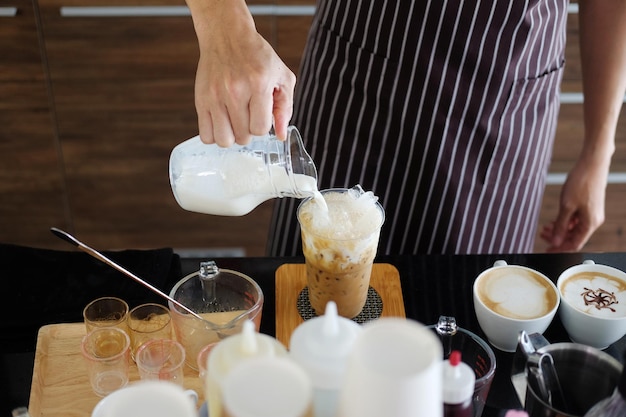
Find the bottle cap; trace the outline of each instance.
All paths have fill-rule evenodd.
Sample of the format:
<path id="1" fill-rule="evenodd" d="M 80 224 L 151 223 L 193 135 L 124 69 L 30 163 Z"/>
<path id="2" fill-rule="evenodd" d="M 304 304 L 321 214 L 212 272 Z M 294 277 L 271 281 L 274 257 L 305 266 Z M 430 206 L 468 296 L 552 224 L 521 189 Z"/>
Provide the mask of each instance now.
<path id="1" fill-rule="evenodd" d="M 451 352 L 449 359 L 444 361 L 443 370 L 443 399 L 445 404 L 458 404 L 463 403 L 473 396 L 475 381 L 475 375 L 473 370 L 466 364 L 461 361 L 461 352 L 456 350 Z"/>
<path id="2" fill-rule="evenodd" d="M 333 389 L 340 388 L 345 370 L 347 358 L 350 354 L 355 339 L 361 328 L 357 323 L 351 320 L 338 316 L 336 303 L 330 301 L 326 306 L 324 315 L 306 321 L 298 326 L 294 331 L 290 340 L 290 356 L 305 369 L 312 381 L 313 386 L 317 388 Z"/>

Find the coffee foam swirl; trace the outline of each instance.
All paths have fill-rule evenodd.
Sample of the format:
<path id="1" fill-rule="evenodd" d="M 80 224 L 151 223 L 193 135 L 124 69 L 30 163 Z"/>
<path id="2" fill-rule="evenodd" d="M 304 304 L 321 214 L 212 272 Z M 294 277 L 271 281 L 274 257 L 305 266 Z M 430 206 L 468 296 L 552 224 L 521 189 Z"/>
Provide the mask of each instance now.
<path id="1" fill-rule="evenodd" d="M 616 277 L 605 273 L 595 272 L 582 272 L 565 279 L 560 285 L 560 289 L 563 299 L 575 308 L 588 314 L 600 317 L 614 318 L 626 316 L 626 282 Z"/>
<path id="2" fill-rule="evenodd" d="M 541 317 L 549 313 L 555 306 L 557 299 L 557 294 L 550 284 L 540 276 L 528 270 L 517 268 L 504 267 L 495 269 L 489 272 L 483 277 L 479 287 L 479 298 L 489 309 L 501 315 L 512 318 L 526 320 Z"/>

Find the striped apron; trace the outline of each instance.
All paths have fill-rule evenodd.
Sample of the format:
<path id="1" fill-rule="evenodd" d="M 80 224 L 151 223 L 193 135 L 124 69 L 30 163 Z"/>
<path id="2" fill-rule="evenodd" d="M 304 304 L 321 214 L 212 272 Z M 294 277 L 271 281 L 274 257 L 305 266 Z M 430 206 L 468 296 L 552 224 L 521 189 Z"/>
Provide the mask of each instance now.
<path id="1" fill-rule="evenodd" d="M 320 189 L 360 185 L 378 195 L 386 213 L 379 244 L 379 254 L 409 254 L 520 253 L 532 251 L 557 120 L 559 89 L 564 63 L 567 0 L 319 0 L 296 88 L 293 124 L 301 130 L 306 146 L 318 168 Z M 295 213 L 299 200 L 277 199 L 268 242 L 269 256 L 301 254 L 300 233 Z"/>

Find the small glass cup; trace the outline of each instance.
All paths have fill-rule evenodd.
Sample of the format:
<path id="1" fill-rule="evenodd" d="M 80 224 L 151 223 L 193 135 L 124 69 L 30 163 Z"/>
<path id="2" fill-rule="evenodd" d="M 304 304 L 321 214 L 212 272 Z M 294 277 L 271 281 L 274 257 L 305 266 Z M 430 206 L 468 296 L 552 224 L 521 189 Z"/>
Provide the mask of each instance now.
<path id="1" fill-rule="evenodd" d="M 126 322 L 129 310 L 128 304 L 122 299 L 115 297 L 101 297 L 90 302 L 83 310 L 83 315 L 87 334 L 96 328 L 101 327 L 117 327 L 127 332 L 128 328 Z"/>
<path id="2" fill-rule="evenodd" d="M 94 392 L 99 396 L 103 397 L 120 388 L 126 386 L 128 382 L 128 378 L 130 347 L 130 340 L 126 332 L 116 327 L 98 327 L 83 337 L 81 345 L 81 351 L 86 364 L 90 382 Z"/>
<path id="3" fill-rule="evenodd" d="M 199 373 L 199 377 L 202 384 L 204 390 L 206 386 L 205 384 L 205 380 L 207 376 L 208 364 L 208 358 L 210 353 L 213 349 L 219 342 L 214 343 L 210 343 L 201 349 L 197 356 L 197 364 Z"/>
<path id="4" fill-rule="evenodd" d="M 489 344 L 475 334 L 465 329 L 458 327 L 454 317 L 444 316 L 440 316 L 437 325 L 427 326 L 438 335 L 443 345 L 444 360 L 448 358 L 453 350 L 457 350 L 461 352 L 462 360 L 474 370 L 476 377 L 473 399 L 474 417 L 481 417 L 489 391 L 495 375 L 496 365 L 496 358 L 494 353 Z"/>
<path id="5" fill-rule="evenodd" d="M 185 351 L 183 346 L 175 340 L 167 339 L 156 339 L 148 341 L 141 345 L 137 351 L 135 359 L 141 380 L 165 380 L 182 386 L 184 377 Z"/>
<path id="6" fill-rule="evenodd" d="M 159 339 L 172 339 L 172 333 L 171 316 L 168 308 L 162 305 L 153 303 L 138 305 L 130 311 L 127 322 L 131 341 L 131 353 L 133 360 L 139 347 L 148 340 Z"/>

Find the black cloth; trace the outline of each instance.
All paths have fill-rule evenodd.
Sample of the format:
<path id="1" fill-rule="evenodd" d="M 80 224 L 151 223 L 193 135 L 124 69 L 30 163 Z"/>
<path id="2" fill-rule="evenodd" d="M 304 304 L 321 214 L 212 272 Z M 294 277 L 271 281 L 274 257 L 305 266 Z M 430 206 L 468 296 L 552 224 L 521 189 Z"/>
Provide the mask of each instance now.
<path id="1" fill-rule="evenodd" d="M 81 322 L 83 308 L 91 301 L 102 296 L 115 296 L 125 300 L 130 308 L 146 302 L 167 303 L 164 299 L 130 278 L 86 253 L 77 251 L 62 251 L 25 247 L 14 245 L 0 245 L 0 281 L 3 287 L 3 318 L 0 322 L 0 353 L 35 351 L 37 332 L 41 326 L 52 323 Z M 109 258 L 166 293 L 182 276 L 179 257 L 169 247 L 146 250 L 130 250 L 103 252 Z"/>

